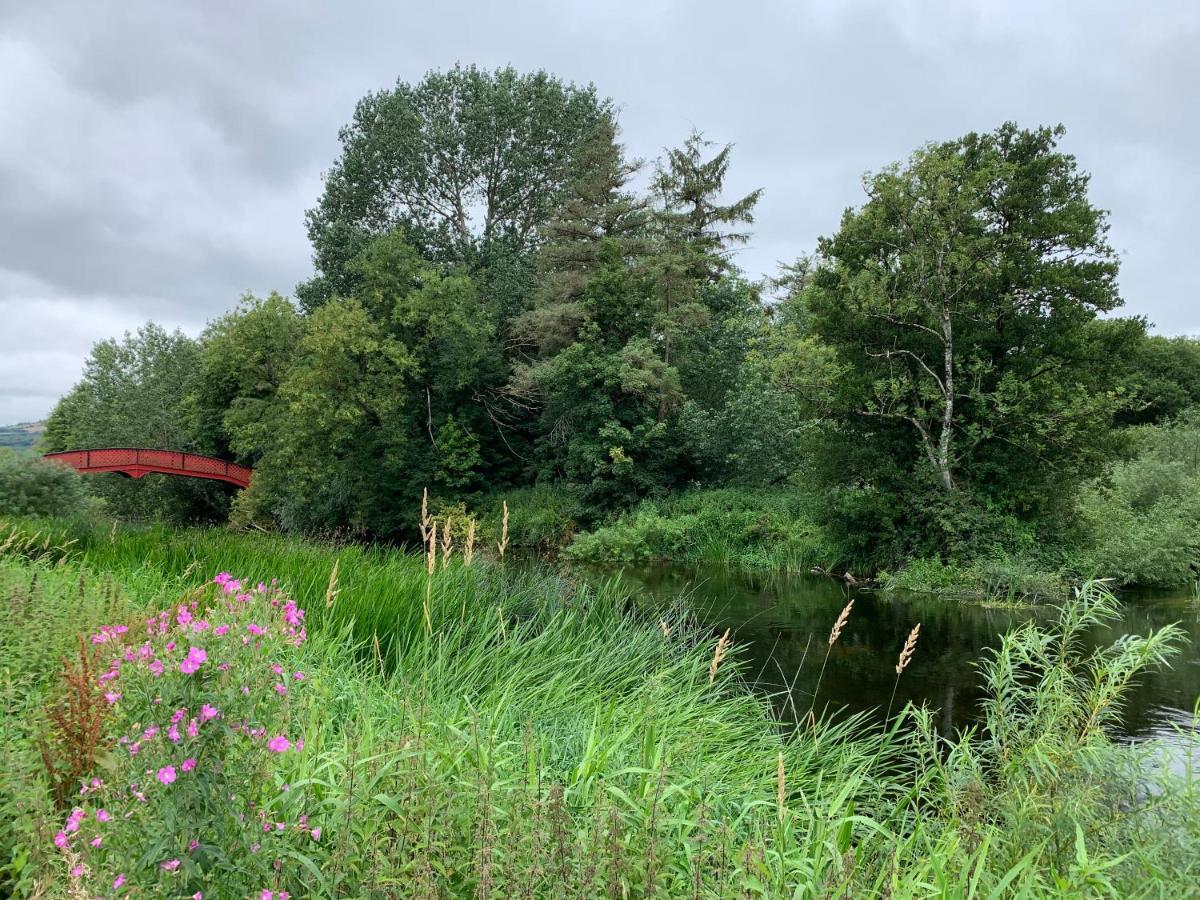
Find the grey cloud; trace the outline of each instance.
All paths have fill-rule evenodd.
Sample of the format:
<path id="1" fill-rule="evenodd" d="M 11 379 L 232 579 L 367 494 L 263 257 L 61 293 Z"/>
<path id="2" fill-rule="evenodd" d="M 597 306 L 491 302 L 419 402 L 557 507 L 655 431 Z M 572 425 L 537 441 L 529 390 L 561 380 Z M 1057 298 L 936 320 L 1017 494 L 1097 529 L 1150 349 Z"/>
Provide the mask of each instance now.
<path id="1" fill-rule="evenodd" d="M 91 343 L 151 319 L 195 333 L 246 291 L 290 290 L 310 269 L 302 216 L 320 191 L 320 174 L 337 155 L 337 132 L 362 94 L 461 60 L 487 66 L 544 67 L 574 81 L 591 82 L 619 103 L 626 144 L 634 155 L 652 158 L 695 126 L 736 148 L 730 190 L 766 189 L 752 242 L 739 261 L 754 276 L 813 248 L 817 237 L 834 229 L 843 208 L 861 201 L 861 174 L 907 155 L 920 144 L 1014 119 L 1025 124 L 1064 122 L 1068 147 L 1092 173 L 1094 198 L 1112 212 L 1112 241 L 1123 252 L 1122 287 L 1128 312 L 1147 315 L 1165 333 L 1200 333 L 1200 307 L 1184 274 L 1200 192 L 1194 161 L 1200 123 L 1189 114 L 1200 79 L 1200 6 L 1189 2 L 1059 4 L 865 0 L 731 5 L 714 2 L 511 3 L 211 2 L 31 2 L 0 8 L 0 423 L 43 415 L 77 376 Z"/>

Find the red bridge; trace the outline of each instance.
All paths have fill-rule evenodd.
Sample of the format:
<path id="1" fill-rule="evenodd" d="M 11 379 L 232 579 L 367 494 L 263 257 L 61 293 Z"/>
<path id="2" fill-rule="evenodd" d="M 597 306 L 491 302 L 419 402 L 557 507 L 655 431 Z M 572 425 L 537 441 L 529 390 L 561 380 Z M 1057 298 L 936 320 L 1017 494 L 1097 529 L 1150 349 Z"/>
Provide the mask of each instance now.
<path id="1" fill-rule="evenodd" d="M 45 459 L 66 464 L 81 473 L 115 472 L 133 478 L 140 478 L 149 473 L 157 473 L 225 481 L 244 489 L 248 487 L 253 473 L 253 469 L 212 457 L 168 450 L 133 448 L 101 448 L 44 454 Z"/>

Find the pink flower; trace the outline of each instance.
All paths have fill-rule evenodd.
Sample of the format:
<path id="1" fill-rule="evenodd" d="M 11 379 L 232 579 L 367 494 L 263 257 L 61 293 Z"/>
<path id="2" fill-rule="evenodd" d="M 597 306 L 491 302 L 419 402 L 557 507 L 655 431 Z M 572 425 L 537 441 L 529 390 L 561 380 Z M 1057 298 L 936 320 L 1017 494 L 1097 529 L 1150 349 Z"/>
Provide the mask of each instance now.
<path id="1" fill-rule="evenodd" d="M 77 879 L 81 878 L 84 872 L 84 866 L 80 864 L 73 867 L 70 872 L 71 879 Z"/>
<path id="2" fill-rule="evenodd" d="M 172 859 L 161 864 L 161 868 L 167 871 L 172 872 L 176 871 L 180 866 L 180 859 Z"/>
<path id="3" fill-rule="evenodd" d="M 126 880 L 126 876 L 122 873 L 114 879 L 112 887 L 115 890 L 119 889 L 124 884 Z"/>
<path id="4" fill-rule="evenodd" d="M 199 731 L 198 721 L 194 718 L 189 721 L 187 728 L 187 732 L 188 736 L 193 738 L 197 736 Z"/>
<path id="5" fill-rule="evenodd" d="M 175 641 L 172 640 L 166 644 L 165 649 L 169 652 L 173 652 L 177 646 Z"/>
<path id="6" fill-rule="evenodd" d="M 196 758 L 187 758 L 182 762 L 181 767 L 182 771 L 187 772 L 191 771 L 196 767 L 197 763 Z"/>
<path id="7" fill-rule="evenodd" d="M 96 819 L 101 822 L 108 822 L 111 817 L 109 813 L 106 809 L 101 808 L 96 811 Z"/>
<path id="8" fill-rule="evenodd" d="M 281 665 L 277 663 L 271 664 L 271 670 L 277 675 L 281 675 L 283 670 Z"/>
<path id="9" fill-rule="evenodd" d="M 199 847 L 199 841 L 194 839 L 189 842 L 189 848 L 188 846 L 189 851 L 193 851 Z"/>
<path id="10" fill-rule="evenodd" d="M 312 829 L 310 833 L 311 837 L 314 841 L 319 841 L 322 833 L 322 828 L 318 826 Z"/>
<path id="11" fill-rule="evenodd" d="M 158 659 L 154 659 L 148 666 L 149 671 L 156 676 L 161 676 L 164 671 L 164 665 L 162 661 Z"/>
<path id="12" fill-rule="evenodd" d="M 117 703 L 121 699 L 122 695 L 120 692 L 106 692 L 104 695 L 105 700 L 111 705 Z"/>
<path id="13" fill-rule="evenodd" d="M 185 606 L 179 606 L 176 619 L 180 626 L 185 626 L 194 620 L 191 613 Z"/>
<path id="14" fill-rule="evenodd" d="M 274 896 L 273 892 L 268 889 L 263 889 L 259 896 L 259 900 L 273 900 Z"/>
<path id="15" fill-rule="evenodd" d="M 92 847 L 97 848 L 101 846 L 103 838 L 99 834 L 89 842 Z"/>
<path id="16" fill-rule="evenodd" d="M 180 664 L 180 670 L 185 674 L 192 674 L 198 670 L 203 663 L 207 661 L 207 655 L 204 649 L 193 646 L 191 646 L 186 657 Z"/>
<path id="17" fill-rule="evenodd" d="M 223 624 L 217 626 L 214 630 L 214 634 L 219 637 L 222 637 L 227 634 L 229 630 L 229 626 L 227 624 Z"/>
<path id="18" fill-rule="evenodd" d="M 219 710 L 215 707 L 207 703 L 202 706 L 200 713 L 200 719 L 202 722 L 206 722 L 220 715 Z"/>
<path id="19" fill-rule="evenodd" d="M 293 673 L 293 678 L 297 681 L 301 681 L 305 679 L 304 673 L 298 671 Z"/>
<path id="20" fill-rule="evenodd" d="M 177 725 L 173 724 L 168 728 L 167 735 L 169 740 L 177 744 L 181 739 L 180 733 Z"/>
<path id="21" fill-rule="evenodd" d="M 202 900 L 202 892 L 198 891 L 192 895 L 192 900 Z"/>
<path id="22" fill-rule="evenodd" d="M 266 633 L 265 629 L 254 623 L 249 623 L 247 626 L 247 630 L 251 633 L 257 636 L 261 636 Z"/>
<path id="23" fill-rule="evenodd" d="M 286 736 L 278 735 L 269 740 L 267 747 L 271 752 L 280 753 L 284 752 L 290 749 L 291 743 Z"/>
<path id="24" fill-rule="evenodd" d="M 61 849 L 67 847 L 69 842 L 68 836 L 64 831 L 60 831 L 55 836 L 53 841 L 55 846 Z"/>
<path id="25" fill-rule="evenodd" d="M 280 682 L 275 685 L 274 688 L 277 694 L 281 696 L 286 696 L 288 692 L 288 689 L 285 683 Z"/>
<path id="26" fill-rule="evenodd" d="M 176 779 L 176 771 L 174 766 L 169 765 L 159 769 L 157 773 L 157 778 L 162 784 L 167 785 L 173 783 Z"/>
<path id="27" fill-rule="evenodd" d="M 137 755 L 141 748 L 140 742 L 135 742 L 129 745 L 129 751 L 130 755 Z"/>

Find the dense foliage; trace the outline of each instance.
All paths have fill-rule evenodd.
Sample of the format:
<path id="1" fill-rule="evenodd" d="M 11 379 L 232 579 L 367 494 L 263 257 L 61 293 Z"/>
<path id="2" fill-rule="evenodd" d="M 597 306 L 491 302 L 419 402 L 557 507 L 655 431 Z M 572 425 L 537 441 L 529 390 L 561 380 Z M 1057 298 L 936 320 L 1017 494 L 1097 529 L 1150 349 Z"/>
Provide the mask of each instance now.
<path id="1" fill-rule="evenodd" d="M 1062 128 L 1023 129 L 1013 124 L 920 148 L 910 159 L 866 176 L 866 202 L 845 212 L 838 230 L 768 286 L 750 282 L 734 266 L 731 253 L 747 239 L 759 193 L 726 197 L 732 151 L 692 134 L 648 168 L 624 152 L 611 101 L 548 74 L 458 67 L 364 97 L 341 136 L 342 151 L 308 220 L 317 275 L 298 289 L 299 306 L 283 296 L 248 297 L 195 340 L 148 325 L 133 336 L 97 344 L 82 381 L 55 409 L 44 436 L 48 449 L 130 444 L 200 451 L 256 467 L 256 478 L 231 509 L 233 523 L 404 541 L 417 536 L 408 508 L 427 486 L 438 503 L 478 505 L 481 497 L 519 491 L 556 511 L 528 545 L 561 546 L 579 531 L 606 525 L 641 501 L 657 502 L 683 490 L 737 487 L 750 499 L 779 488 L 801 498 L 805 548 L 757 550 L 874 573 L 918 556 L 953 565 L 1054 550 L 1060 558 L 1034 563 L 1070 571 L 1104 535 L 1098 498 L 1138 450 L 1135 429 L 1157 426 L 1200 402 L 1200 342 L 1149 335 L 1143 319 L 1118 317 L 1117 256 L 1107 242 L 1108 217 L 1088 199 L 1088 176 L 1060 146 Z M 95 479 L 96 489 L 118 516 L 212 521 L 231 513 L 224 487 L 187 481 Z M 1194 560 L 1175 543 L 1141 569 L 1120 572 L 1133 580 L 1179 580 L 1194 574 Z M 611 532 L 580 555 L 620 557 L 666 553 L 659 547 L 601 551 L 619 536 Z M 1174 516 L 1175 490 L 1154 515 Z"/>
<path id="2" fill-rule="evenodd" d="M 634 609 L 615 587 L 591 589 L 539 572 L 453 557 L 430 574 L 419 556 L 220 532 L 68 526 L 6 524 L 0 554 L 0 654 L 0 889 L 18 896 L 161 894 L 175 896 L 480 896 L 730 897 L 833 896 L 1141 896 L 1147 887 L 1186 895 L 1200 875 L 1194 775 L 1157 765 L 1156 746 L 1115 743 L 1107 729 L 1138 674 L 1171 658 L 1179 638 L 1174 627 L 1089 654 L 1080 635 L 1106 622 L 1115 601 L 1088 586 L 1052 622 L 1011 633 L 986 664 L 986 731 L 942 739 L 928 713 L 907 708 L 883 731 L 858 719 L 783 730 L 770 717 L 770 705 L 738 679 L 737 652 L 672 609 Z M 57 715 L 69 698 L 83 716 Z M 71 787 L 54 799 L 55 775 Z"/>
<path id="3" fill-rule="evenodd" d="M 60 465 L 44 462 L 35 456 L 21 455 L 7 448 L 0 448 L 0 508 L 10 515 L 21 516 L 53 516 L 70 517 L 84 514 L 96 504 L 86 491 L 81 478 L 74 470 Z"/>

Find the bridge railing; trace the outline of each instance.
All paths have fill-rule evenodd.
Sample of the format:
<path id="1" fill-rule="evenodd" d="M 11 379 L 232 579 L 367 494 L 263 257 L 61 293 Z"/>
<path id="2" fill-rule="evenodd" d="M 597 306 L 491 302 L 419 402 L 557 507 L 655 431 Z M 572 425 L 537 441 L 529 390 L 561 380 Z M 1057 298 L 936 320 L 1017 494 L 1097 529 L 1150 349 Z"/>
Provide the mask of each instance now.
<path id="1" fill-rule="evenodd" d="M 81 472 L 130 470 L 130 474 L 138 475 L 151 471 L 222 479 L 247 486 L 254 471 L 250 468 L 212 457 L 178 451 L 143 448 L 93 448 L 46 454 L 46 458 L 64 463 Z"/>

